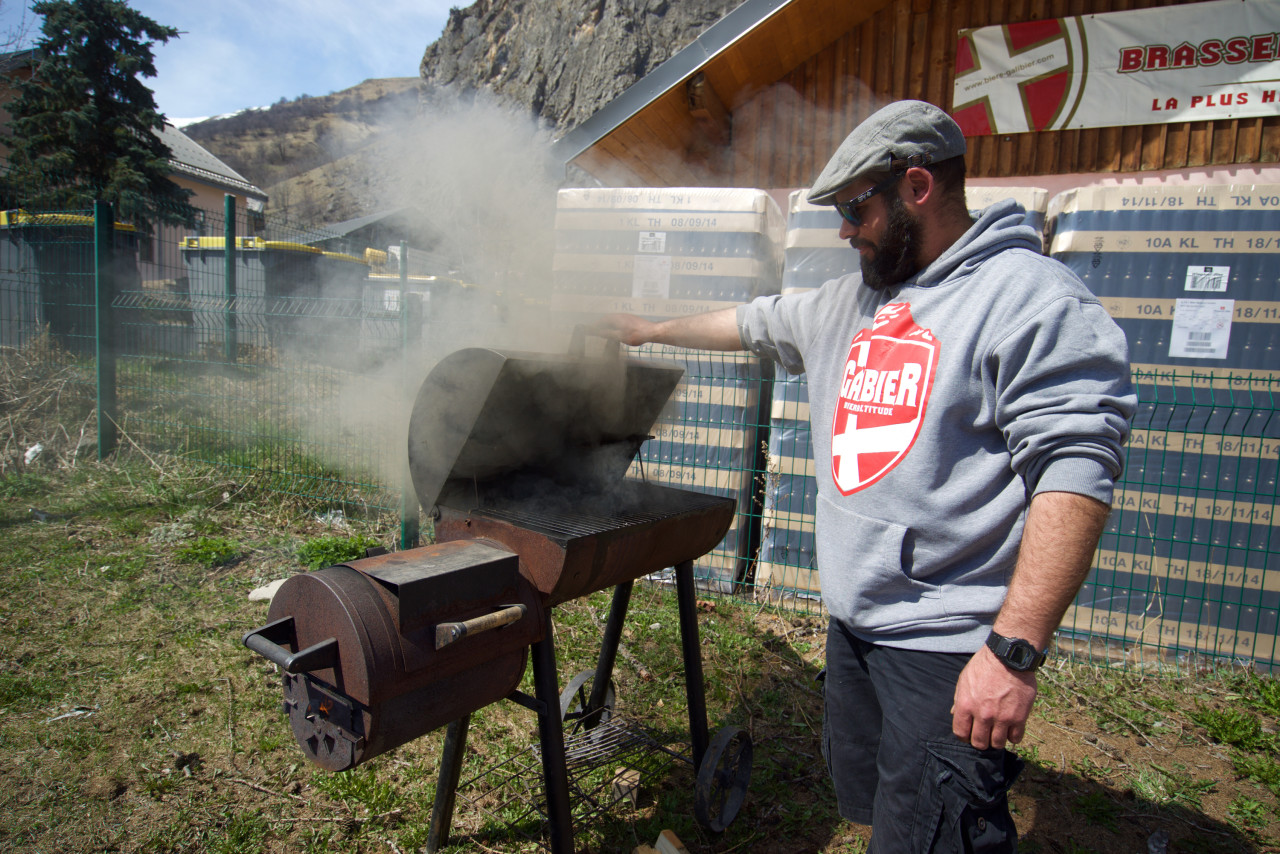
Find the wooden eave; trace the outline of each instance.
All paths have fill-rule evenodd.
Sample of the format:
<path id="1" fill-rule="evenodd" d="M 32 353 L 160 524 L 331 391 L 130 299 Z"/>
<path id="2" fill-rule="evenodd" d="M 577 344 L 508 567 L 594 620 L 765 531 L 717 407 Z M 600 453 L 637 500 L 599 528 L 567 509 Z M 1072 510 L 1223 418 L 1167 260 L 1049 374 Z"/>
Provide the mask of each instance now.
<path id="1" fill-rule="evenodd" d="M 698 155 L 725 149 L 711 141 L 729 129 L 718 127 L 715 112 L 690 109 L 690 82 L 702 74 L 701 85 L 710 89 L 710 99 L 718 99 L 727 114 L 783 78 L 806 61 L 890 4 L 890 0 L 747 0 L 691 43 L 557 142 L 557 152 L 566 164 L 574 164 L 608 185 L 675 186 L 705 183 L 706 164 Z"/>

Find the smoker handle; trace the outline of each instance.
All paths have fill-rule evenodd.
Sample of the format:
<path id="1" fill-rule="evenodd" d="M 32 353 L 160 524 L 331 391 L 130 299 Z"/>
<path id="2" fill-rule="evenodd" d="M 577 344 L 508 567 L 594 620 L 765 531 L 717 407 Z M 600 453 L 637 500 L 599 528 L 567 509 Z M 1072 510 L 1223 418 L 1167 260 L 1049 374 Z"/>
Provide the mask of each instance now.
<path id="1" fill-rule="evenodd" d="M 516 604 L 491 613 L 465 621 L 440 623 L 436 629 L 435 649 L 439 650 L 467 636 L 509 625 L 521 619 L 528 610 L 524 604 Z"/>
<path id="2" fill-rule="evenodd" d="M 337 666 L 339 660 L 337 638 L 327 639 L 295 653 L 281 643 L 297 643 L 291 615 L 249 632 L 242 638 L 245 646 L 278 666 L 286 672 L 293 674 Z"/>

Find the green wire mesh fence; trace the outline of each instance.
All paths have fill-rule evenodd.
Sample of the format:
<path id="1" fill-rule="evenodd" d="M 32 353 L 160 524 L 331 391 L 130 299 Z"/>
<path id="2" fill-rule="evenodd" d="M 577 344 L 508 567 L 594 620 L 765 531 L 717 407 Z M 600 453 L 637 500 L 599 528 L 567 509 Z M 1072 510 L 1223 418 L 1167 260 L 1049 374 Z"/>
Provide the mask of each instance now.
<path id="1" fill-rule="evenodd" d="M 372 510 L 399 510 L 402 487 L 380 476 L 401 463 L 393 446 L 395 431 L 341 417 L 386 394 L 398 402 L 403 395 L 368 380 L 379 373 L 391 384 L 413 341 L 402 338 L 403 317 L 412 311 L 413 299 L 398 300 L 403 283 L 383 272 L 385 253 L 368 257 L 325 248 L 326 234 L 301 232 L 269 235 L 242 212 L 228 244 L 225 224 L 207 212 L 199 226 L 157 226 L 150 235 L 116 222 L 108 278 L 96 279 L 93 219 L 87 212 L 43 213 L 10 210 L 0 222 L 0 303 L 3 307 L 0 344 L 14 352 L 40 349 L 56 361 L 91 361 L 95 355 L 94 314 L 99 285 L 110 288 L 109 312 L 117 405 L 111 416 L 127 442 L 254 474 L 280 492 Z M 398 299 L 389 305 L 384 291 L 390 282 Z"/>

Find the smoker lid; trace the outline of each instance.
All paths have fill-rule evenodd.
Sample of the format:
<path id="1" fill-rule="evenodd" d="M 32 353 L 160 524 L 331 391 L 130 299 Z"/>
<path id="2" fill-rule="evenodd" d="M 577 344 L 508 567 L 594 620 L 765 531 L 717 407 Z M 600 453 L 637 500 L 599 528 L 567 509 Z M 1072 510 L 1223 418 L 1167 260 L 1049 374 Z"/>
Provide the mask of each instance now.
<path id="1" fill-rule="evenodd" d="M 465 509 L 481 504 L 492 489 L 535 484 L 562 489 L 604 488 L 621 480 L 684 372 L 678 364 L 617 357 L 592 358 L 579 354 L 548 354 L 469 348 L 453 352 L 434 367 L 420 388 L 410 420 L 408 454 L 413 484 L 422 507 L 429 512 L 436 504 Z"/>

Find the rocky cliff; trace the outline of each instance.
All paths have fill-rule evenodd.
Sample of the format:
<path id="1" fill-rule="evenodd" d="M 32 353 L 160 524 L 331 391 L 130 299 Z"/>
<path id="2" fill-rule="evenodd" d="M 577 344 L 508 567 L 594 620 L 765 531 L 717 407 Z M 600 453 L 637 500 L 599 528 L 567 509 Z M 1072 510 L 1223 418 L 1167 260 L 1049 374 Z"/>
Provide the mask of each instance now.
<path id="1" fill-rule="evenodd" d="M 445 87 L 460 92 L 488 90 L 507 103 L 525 106 L 535 115 L 562 132 L 578 124 L 689 43 L 742 0 L 481 0 L 468 8 L 452 10 L 440 39 L 427 48 L 419 71 L 428 88 Z"/>

